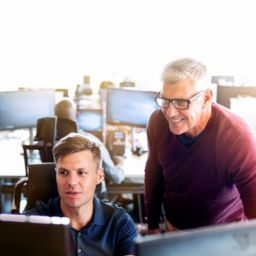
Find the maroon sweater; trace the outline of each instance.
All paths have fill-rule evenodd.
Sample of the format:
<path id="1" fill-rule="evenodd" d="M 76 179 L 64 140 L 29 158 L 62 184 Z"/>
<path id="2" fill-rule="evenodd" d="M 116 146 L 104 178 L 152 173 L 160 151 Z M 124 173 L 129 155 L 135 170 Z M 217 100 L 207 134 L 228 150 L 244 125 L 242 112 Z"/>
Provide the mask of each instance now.
<path id="1" fill-rule="evenodd" d="M 161 204 L 164 203 L 165 214 L 168 221 L 172 223 L 176 228 L 182 229 L 193 228 L 208 225 L 238 221 L 248 218 L 256 218 L 256 141 L 255 136 L 244 120 L 218 104 L 212 103 L 212 115 L 206 128 L 200 137 L 192 146 L 188 147 L 181 144 L 177 139 L 177 137 L 170 132 L 167 121 L 160 110 L 155 111 L 152 115 L 147 128 L 149 149 L 148 159 L 145 170 L 145 205 L 148 218 L 148 224 L 150 229 L 158 228 L 161 208 Z"/>

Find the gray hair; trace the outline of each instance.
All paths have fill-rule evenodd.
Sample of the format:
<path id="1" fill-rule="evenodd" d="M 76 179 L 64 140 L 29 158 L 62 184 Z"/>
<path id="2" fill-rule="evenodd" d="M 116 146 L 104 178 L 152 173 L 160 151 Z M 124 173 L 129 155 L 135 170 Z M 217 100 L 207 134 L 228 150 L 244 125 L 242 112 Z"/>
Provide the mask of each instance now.
<path id="1" fill-rule="evenodd" d="M 194 59 L 190 58 L 185 58 L 183 59 L 179 59 L 172 62 L 167 65 L 164 70 L 162 75 L 162 79 L 163 83 L 166 83 L 170 84 L 175 83 L 181 80 L 190 79 L 194 81 L 202 80 L 202 79 L 206 78 L 207 74 L 207 70 L 205 65 L 198 61 Z"/>

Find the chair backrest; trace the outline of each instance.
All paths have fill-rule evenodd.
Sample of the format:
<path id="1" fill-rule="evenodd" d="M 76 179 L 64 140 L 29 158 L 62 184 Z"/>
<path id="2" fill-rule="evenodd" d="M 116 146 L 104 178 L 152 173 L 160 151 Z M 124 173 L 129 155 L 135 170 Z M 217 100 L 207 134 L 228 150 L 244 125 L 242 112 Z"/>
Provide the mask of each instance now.
<path id="1" fill-rule="evenodd" d="M 37 120 L 36 135 L 34 139 L 38 143 L 28 144 L 23 144 L 24 161 L 25 165 L 26 175 L 27 177 L 27 169 L 29 162 L 30 154 L 29 152 L 34 150 L 38 150 L 40 155 L 40 158 L 42 162 L 52 162 L 53 158 L 52 149 L 56 141 L 56 125 L 57 119 L 54 115 L 54 117 L 44 117 Z"/>
<path id="2" fill-rule="evenodd" d="M 35 164 L 28 165 L 28 175 L 27 202 L 26 209 L 30 209 L 34 207 L 36 201 L 40 200 L 46 202 L 51 198 L 54 197 L 58 196 L 58 192 L 56 183 L 55 168 L 55 163 L 51 162 Z"/>
<path id="3" fill-rule="evenodd" d="M 72 132 L 78 132 L 78 127 L 76 122 L 70 119 L 61 117 L 58 117 L 57 120 L 57 131 L 56 140 L 58 140 Z"/>
<path id="4" fill-rule="evenodd" d="M 57 119 L 54 115 L 54 117 L 44 117 L 37 120 L 36 136 L 35 136 L 34 140 L 37 141 L 42 141 L 45 143 L 51 143 L 51 145 L 54 145 L 56 138 L 56 131 Z"/>
<path id="5" fill-rule="evenodd" d="M 28 169 L 27 200 L 27 204 L 25 210 L 30 209 L 34 207 L 36 201 L 40 200 L 41 201 L 47 202 L 50 198 L 58 196 L 58 192 L 57 187 L 56 180 L 55 163 L 51 162 L 46 163 L 41 163 L 28 165 Z M 100 184 L 98 184 L 95 192 L 97 197 L 101 199 L 107 200 L 106 195 L 107 197 L 105 182 L 103 187 L 100 182 Z"/>

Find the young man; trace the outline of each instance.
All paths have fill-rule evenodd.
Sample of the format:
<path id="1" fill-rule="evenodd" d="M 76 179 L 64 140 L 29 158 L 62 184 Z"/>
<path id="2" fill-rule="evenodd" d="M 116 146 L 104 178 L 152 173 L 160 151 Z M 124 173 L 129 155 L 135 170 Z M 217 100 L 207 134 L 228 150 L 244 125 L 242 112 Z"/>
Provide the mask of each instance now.
<path id="1" fill-rule="evenodd" d="M 135 255 L 133 241 L 137 234 L 135 226 L 131 218 L 122 208 L 105 203 L 101 201 L 94 196 L 96 185 L 101 182 L 104 176 L 103 170 L 101 167 L 101 150 L 98 144 L 81 134 L 71 133 L 57 142 L 53 149 L 56 166 L 56 177 L 59 197 L 52 199 L 46 204 L 39 202 L 35 208 L 25 214 L 31 214 L 51 216 L 64 216 L 70 218 L 72 242 L 75 246 L 78 255 Z"/>
<path id="2" fill-rule="evenodd" d="M 212 102 L 212 91 L 207 80 L 206 67 L 201 63 L 192 59 L 181 59 L 168 64 L 163 73 L 163 86 L 156 99 L 161 109 L 153 113 L 147 127 L 149 150 L 148 158 L 145 170 L 145 205 L 148 217 L 148 223 L 149 233 L 159 233 L 159 220 L 161 208 L 163 202 L 168 230 L 184 229 L 216 224 L 239 221 L 256 217 L 256 142 L 254 134 L 244 120 L 222 106 Z"/>

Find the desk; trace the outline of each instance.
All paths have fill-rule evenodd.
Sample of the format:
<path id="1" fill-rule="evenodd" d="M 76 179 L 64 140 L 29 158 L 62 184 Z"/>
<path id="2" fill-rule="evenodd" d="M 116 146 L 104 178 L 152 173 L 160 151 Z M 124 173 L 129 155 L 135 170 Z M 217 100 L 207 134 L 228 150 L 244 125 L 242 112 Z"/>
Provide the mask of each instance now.
<path id="1" fill-rule="evenodd" d="M 0 177 L 3 178 L 17 178 L 25 176 L 25 167 L 23 154 L 21 142 L 20 140 L 12 138 L 8 138 L 10 139 L 2 139 L 0 142 L 0 156 L 1 160 L 0 173 Z"/>
<path id="2" fill-rule="evenodd" d="M 123 167 L 125 174 L 125 178 L 126 176 L 124 183 L 135 183 L 144 184 L 144 171 L 147 158 L 147 153 L 145 153 L 140 156 L 134 155 L 131 151 L 127 149 L 126 152 L 126 153 L 123 159 Z"/>
<path id="3" fill-rule="evenodd" d="M 139 222 L 142 223 L 144 222 L 143 217 L 143 213 L 142 207 L 143 209 L 142 203 L 142 199 L 141 197 L 144 193 L 144 184 L 132 183 L 124 183 L 120 184 L 108 184 L 107 186 L 107 190 L 108 194 L 119 194 L 130 193 L 134 195 L 132 196 L 136 196 L 136 198 L 138 206 L 138 212 Z"/>
<path id="4" fill-rule="evenodd" d="M 0 212 L 4 212 L 8 213 L 11 209 L 11 203 L 13 194 L 14 186 L 19 178 L 25 176 L 25 170 L 24 159 L 22 154 L 22 150 L 21 141 L 14 137 L 4 137 L 0 139 L 0 169 Z"/>

